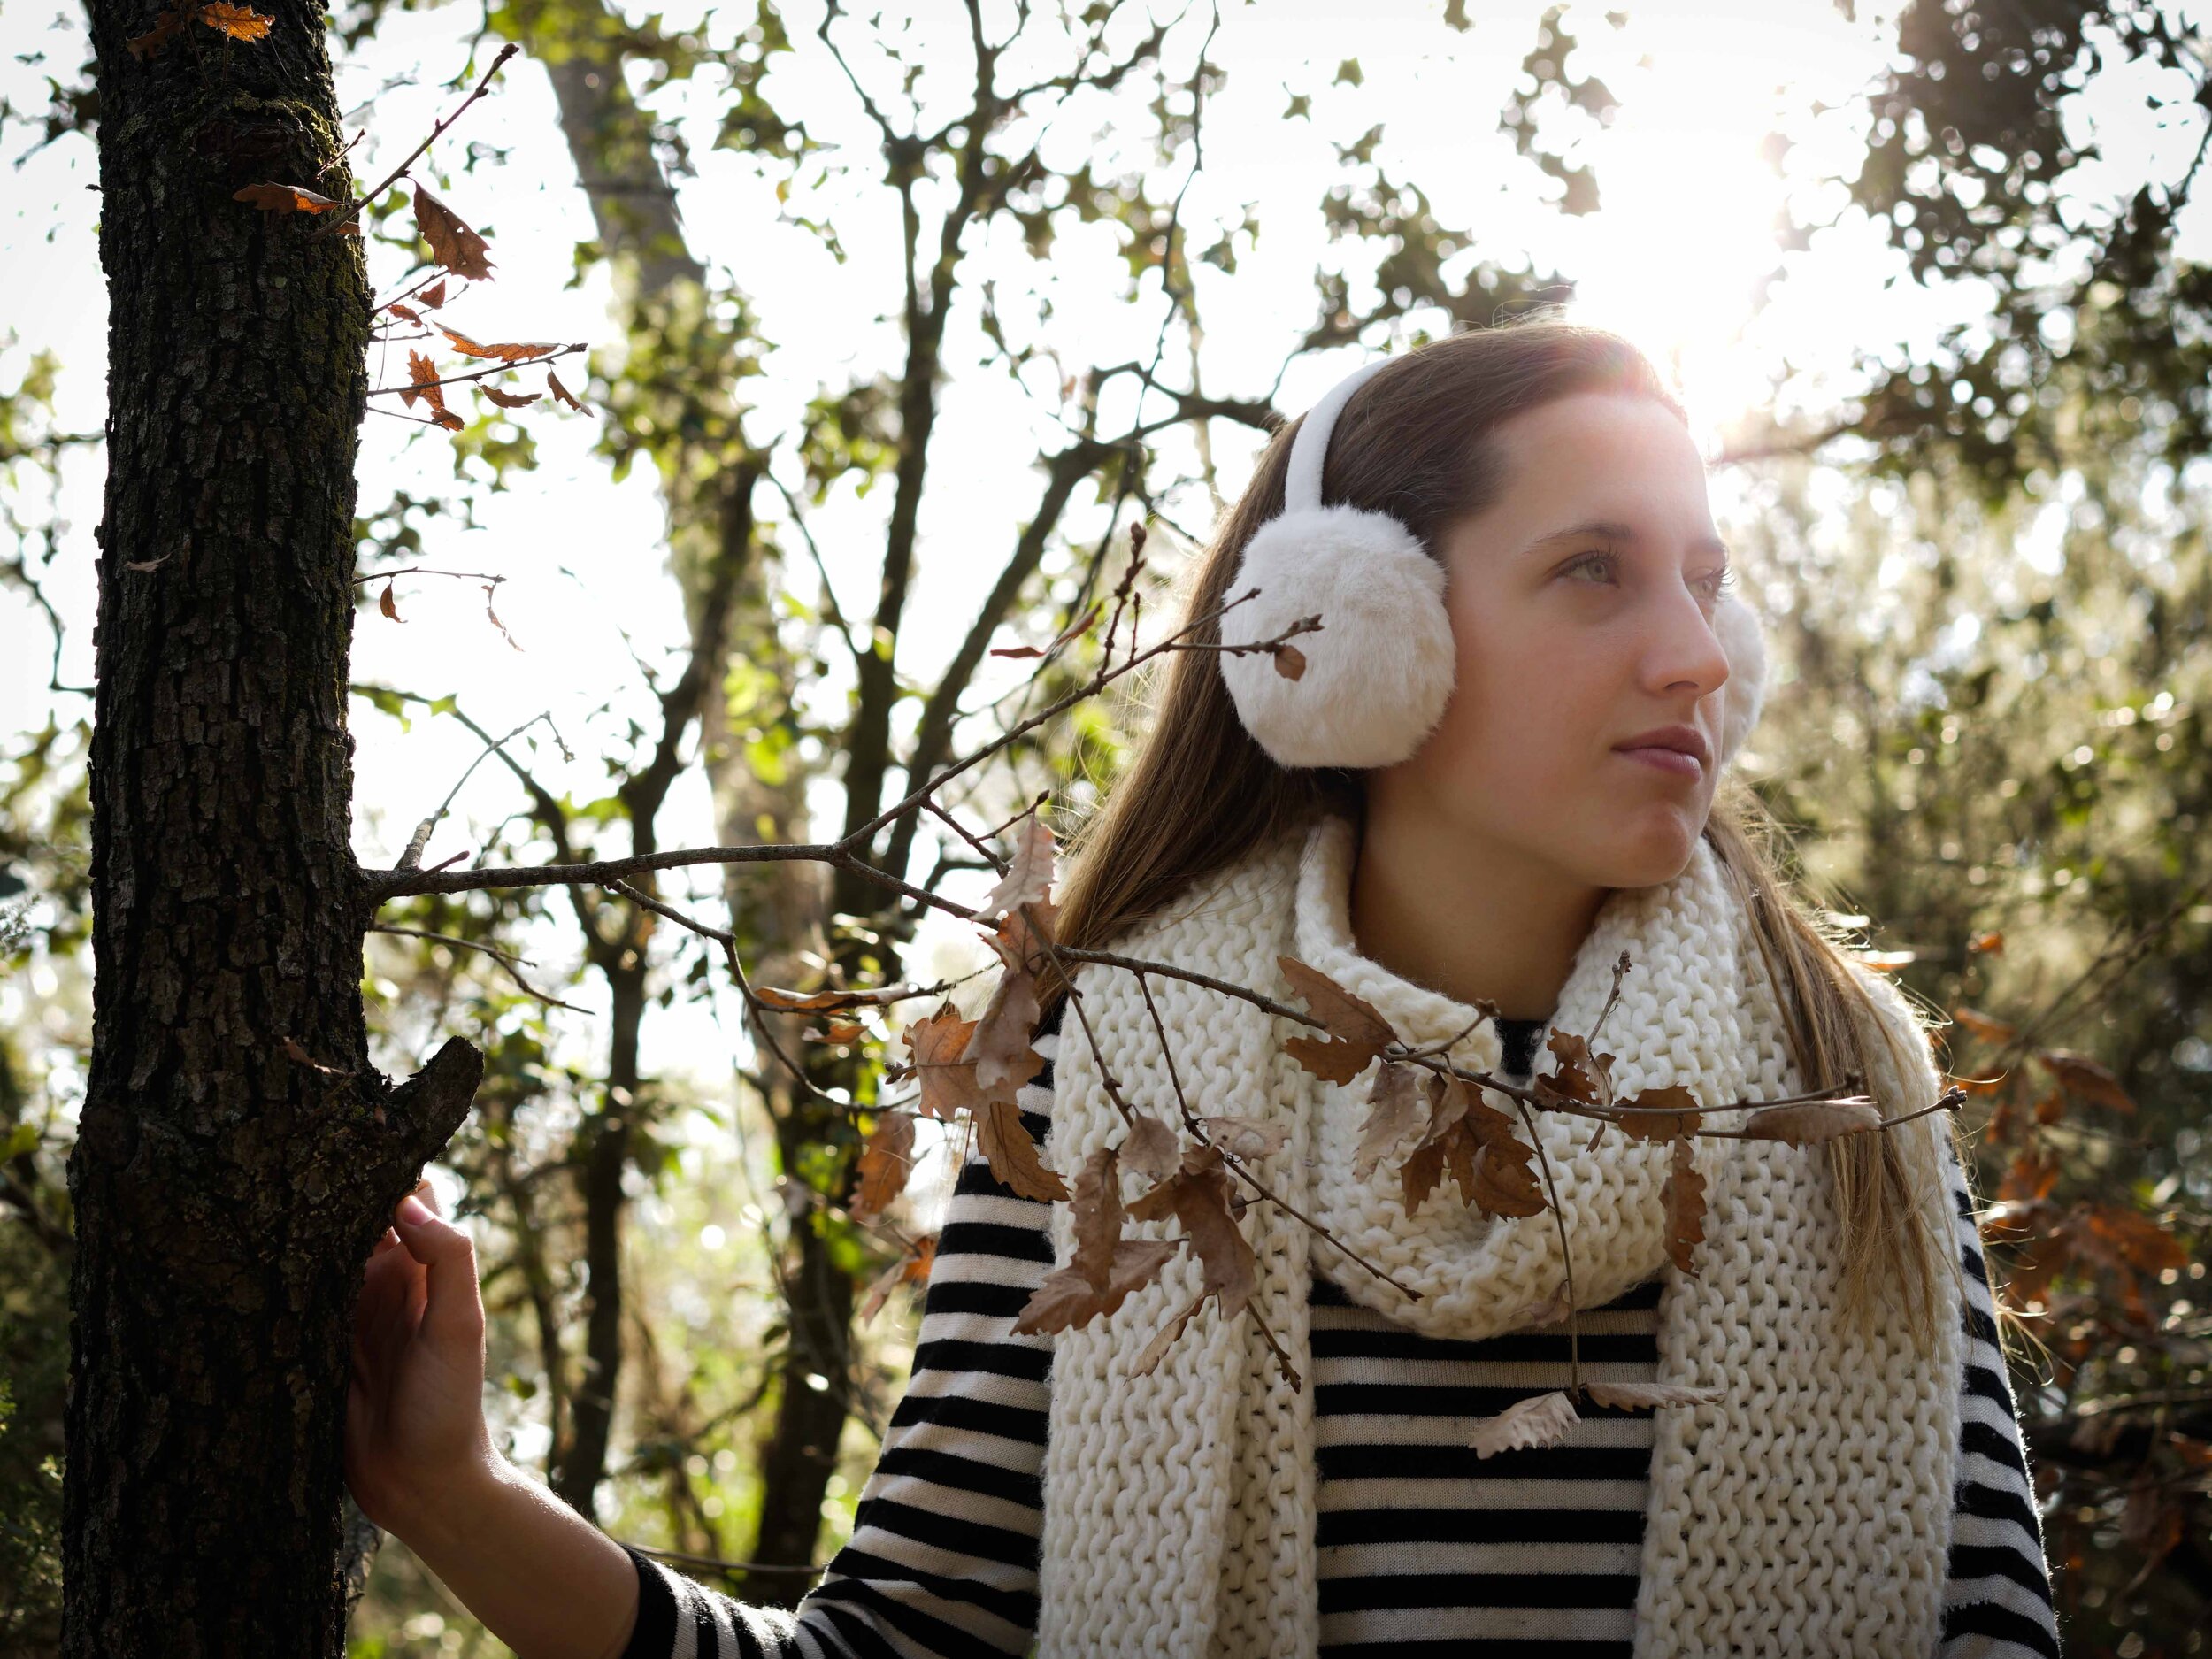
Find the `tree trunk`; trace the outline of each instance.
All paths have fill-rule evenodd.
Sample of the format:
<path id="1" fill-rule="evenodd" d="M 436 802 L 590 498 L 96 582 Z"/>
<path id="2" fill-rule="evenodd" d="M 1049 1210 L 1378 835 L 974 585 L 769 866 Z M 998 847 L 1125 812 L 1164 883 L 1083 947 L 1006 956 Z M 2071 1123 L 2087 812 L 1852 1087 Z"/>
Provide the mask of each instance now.
<path id="1" fill-rule="evenodd" d="M 153 21 L 151 7 L 93 0 L 101 115 L 101 252 L 111 290 L 108 471 L 98 569 L 97 682 L 90 765 L 96 996 L 88 1085 L 69 1174 L 76 1225 L 65 1513 L 65 1655 L 342 1655 L 342 1446 L 350 1321 L 363 1262 L 393 1205 L 467 1110 L 481 1060 L 457 1039 L 396 1093 L 368 1066 L 358 985 L 365 905 L 349 847 L 350 741 L 345 729 L 357 431 L 364 408 L 369 296 L 358 242 L 232 199 L 249 182 L 297 182 L 342 198 L 350 192 L 319 8 L 278 0 L 266 38 L 236 42 L 191 22 L 142 61 L 125 43 Z"/>

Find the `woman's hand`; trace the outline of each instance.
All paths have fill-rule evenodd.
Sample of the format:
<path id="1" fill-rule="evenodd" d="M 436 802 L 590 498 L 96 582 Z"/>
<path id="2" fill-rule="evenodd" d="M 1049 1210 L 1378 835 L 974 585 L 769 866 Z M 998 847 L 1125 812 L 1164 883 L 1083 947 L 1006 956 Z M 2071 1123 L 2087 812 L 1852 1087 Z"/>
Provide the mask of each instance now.
<path id="1" fill-rule="evenodd" d="M 357 1505 L 371 1520 L 405 1537 L 414 1518 L 447 1491 L 476 1484 L 496 1464 L 482 1409 L 485 1324 L 471 1238 L 436 1213 L 427 1181 L 396 1208 L 392 1224 L 369 1256 L 356 1313 L 343 1459 L 344 1479 Z"/>

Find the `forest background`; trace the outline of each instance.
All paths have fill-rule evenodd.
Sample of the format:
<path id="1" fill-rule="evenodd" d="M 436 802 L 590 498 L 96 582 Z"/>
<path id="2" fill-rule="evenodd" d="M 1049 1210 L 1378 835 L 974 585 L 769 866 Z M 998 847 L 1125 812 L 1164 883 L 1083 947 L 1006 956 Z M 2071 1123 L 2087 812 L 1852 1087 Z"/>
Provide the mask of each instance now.
<path id="1" fill-rule="evenodd" d="M 1272 429 L 1364 357 L 1551 302 L 1632 335 L 1680 383 L 1712 462 L 1715 511 L 1769 626 L 1777 685 L 1742 771 L 1791 830 L 1811 889 L 1876 962 L 1942 1010 L 1985 1193 L 2070 1652 L 2198 1654 L 2212 1620 L 2212 1325 L 2202 1248 L 2212 1224 L 2212 861 L 2207 860 L 2212 211 L 2192 200 L 2212 130 L 2201 8 L 1503 4 L 1323 4 L 844 7 L 368 1 L 326 19 L 351 178 L 383 180 L 480 85 L 485 91 L 361 216 L 376 313 L 355 516 L 354 849 L 364 867 L 511 865 L 841 834 L 1095 672 L 1097 632 L 1061 638 L 1130 574 L 1132 526 L 1147 526 L 1140 633 L 1165 627 L 1178 574 Z M 703 865 L 664 876 L 657 902 L 720 927 L 756 984 L 933 987 L 866 1011 L 749 1013 L 722 946 L 604 886 L 416 894 L 383 903 L 360 978 L 374 1064 L 402 1076 L 456 1034 L 484 1051 L 485 1081 L 431 1178 L 480 1242 L 501 1444 L 610 1531 L 751 1601 L 792 1601 L 840 1542 L 911 1356 L 916 1279 L 960 1148 L 924 1121 L 907 1194 L 875 1215 L 858 1187 L 882 1068 L 944 995 L 973 1015 L 993 960 L 973 928 L 825 865 Z M 89 687 L 110 389 L 99 233 L 103 90 L 163 14 L 148 4 L 0 13 L 7 206 L 0 234 L 0 1654 L 59 1647 L 74 1148 L 92 1046 Z M 1011 742 L 941 803 L 979 836 L 1044 795 L 1064 835 L 1113 777 L 1143 707 L 1122 685 Z M 429 1656 L 497 1648 L 396 1540 L 383 1542 L 351 1617 L 351 1652 Z M 945 818 L 911 814 L 877 838 L 873 864 L 972 904 L 998 872 Z M 164 49 L 219 82 L 266 42 L 188 20 Z M 397 389 L 493 367 L 432 403 Z M 243 203 L 273 237 L 312 227 Z"/>

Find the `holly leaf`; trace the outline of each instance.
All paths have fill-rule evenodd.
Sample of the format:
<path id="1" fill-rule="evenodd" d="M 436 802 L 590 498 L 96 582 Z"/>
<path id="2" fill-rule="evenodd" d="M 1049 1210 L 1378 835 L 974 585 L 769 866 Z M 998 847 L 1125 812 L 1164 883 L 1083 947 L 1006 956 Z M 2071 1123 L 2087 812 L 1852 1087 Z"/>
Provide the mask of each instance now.
<path id="1" fill-rule="evenodd" d="M 1522 1400 L 1481 1425 L 1469 1442 L 1479 1460 L 1507 1450 L 1534 1449 L 1556 1443 L 1580 1420 L 1570 1396 L 1563 1392 L 1552 1392 Z"/>
<path id="2" fill-rule="evenodd" d="M 434 263 L 455 273 L 473 280 L 488 280 L 492 274 L 486 241 L 424 186 L 417 184 L 413 204 L 419 232 L 431 249 Z"/>

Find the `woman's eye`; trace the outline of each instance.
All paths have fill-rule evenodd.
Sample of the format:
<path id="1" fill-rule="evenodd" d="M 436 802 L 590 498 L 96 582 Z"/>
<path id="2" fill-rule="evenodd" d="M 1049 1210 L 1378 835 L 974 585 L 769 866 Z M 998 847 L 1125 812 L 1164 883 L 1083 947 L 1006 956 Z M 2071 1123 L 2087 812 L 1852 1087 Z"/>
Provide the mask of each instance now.
<path id="1" fill-rule="evenodd" d="M 1571 575 L 1589 569 L 1601 569 L 1608 578 L 1611 575 L 1616 558 L 1610 552 L 1594 551 L 1581 556 L 1566 567 L 1564 573 Z"/>
<path id="2" fill-rule="evenodd" d="M 1732 566 L 1724 566 L 1721 570 L 1710 576 L 1701 579 L 1700 585 L 1705 587 L 1715 600 L 1732 590 L 1736 584 L 1736 576 Z"/>

